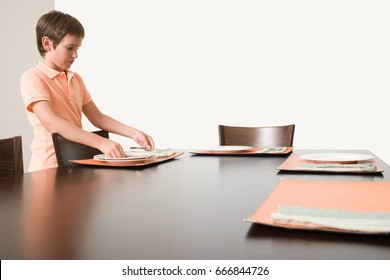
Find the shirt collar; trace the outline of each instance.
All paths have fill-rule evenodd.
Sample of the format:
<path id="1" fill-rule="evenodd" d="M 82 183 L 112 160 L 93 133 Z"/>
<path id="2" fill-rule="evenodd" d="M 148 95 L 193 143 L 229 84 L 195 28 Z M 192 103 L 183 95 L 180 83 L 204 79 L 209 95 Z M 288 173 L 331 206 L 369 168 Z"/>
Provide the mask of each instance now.
<path id="1" fill-rule="evenodd" d="M 40 60 L 36 68 L 44 74 L 49 78 L 52 79 L 61 73 L 62 72 L 56 71 L 58 70 L 53 69 L 46 65 L 41 61 Z M 69 80 L 74 74 L 74 72 L 67 70 L 67 75 Z"/>

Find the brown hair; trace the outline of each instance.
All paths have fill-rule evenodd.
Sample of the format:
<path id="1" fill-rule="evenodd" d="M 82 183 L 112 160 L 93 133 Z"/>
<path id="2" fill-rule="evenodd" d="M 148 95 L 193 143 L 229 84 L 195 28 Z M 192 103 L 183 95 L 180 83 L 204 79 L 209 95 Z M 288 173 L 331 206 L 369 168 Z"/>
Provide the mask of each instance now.
<path id="1" fill-rule="evenodd" d="M 75 18 L 69 15 L 59 11 L 54 10 L 41 16 L 37 23 L 36 28 L 36 35 L 38 51 L 43 58 L 46 51 L 42 44 L 42 37 L 46 36 L 53 41 L 53 46 L 55 49 L 62 39 L 68 34 L 84 38 L 84 29 L 81 23 Z"/>

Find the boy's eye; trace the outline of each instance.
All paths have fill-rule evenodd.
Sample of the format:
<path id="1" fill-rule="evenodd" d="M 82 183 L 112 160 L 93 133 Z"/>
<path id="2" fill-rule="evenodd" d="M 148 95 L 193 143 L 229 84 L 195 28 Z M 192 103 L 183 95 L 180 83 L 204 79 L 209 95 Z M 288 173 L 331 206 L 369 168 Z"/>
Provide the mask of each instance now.
<path id="1" fill-rule="evenodd" d="M 70 51 L 78 50 L 79 48 L 75 46 L 65 46 L 66 49 Z"/>

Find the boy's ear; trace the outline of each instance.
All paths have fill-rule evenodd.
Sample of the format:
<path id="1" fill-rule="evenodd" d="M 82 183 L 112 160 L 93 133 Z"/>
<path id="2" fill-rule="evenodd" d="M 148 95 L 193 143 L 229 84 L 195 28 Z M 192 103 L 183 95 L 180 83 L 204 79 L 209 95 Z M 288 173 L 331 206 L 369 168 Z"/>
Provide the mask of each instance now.
<path id="1" fill-rule="evenodd" d="M 43 36 L 42 39 L 42 44 L 43 48 L 47 51 L 50 51 L 52 46 L 52 42 L 47 36 Z"/>

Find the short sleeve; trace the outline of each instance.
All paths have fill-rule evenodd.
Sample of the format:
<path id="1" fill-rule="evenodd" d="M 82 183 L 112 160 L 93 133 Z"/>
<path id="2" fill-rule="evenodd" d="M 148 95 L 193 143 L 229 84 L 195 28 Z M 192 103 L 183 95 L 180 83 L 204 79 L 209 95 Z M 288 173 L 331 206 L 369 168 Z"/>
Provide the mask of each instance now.
<path id="1" fill-rule="evenodd" d="M 42 80 L 39 76 L 34 69 L 30 69 L 23 74 L 21 80 L 21 92 L 23 100 L 27 110 L 30 112 L 33 112 L 32 108 L 32 104 L 36 102 L 45 100 L 50 102 L 50 95 L 49 91 Z"/>

